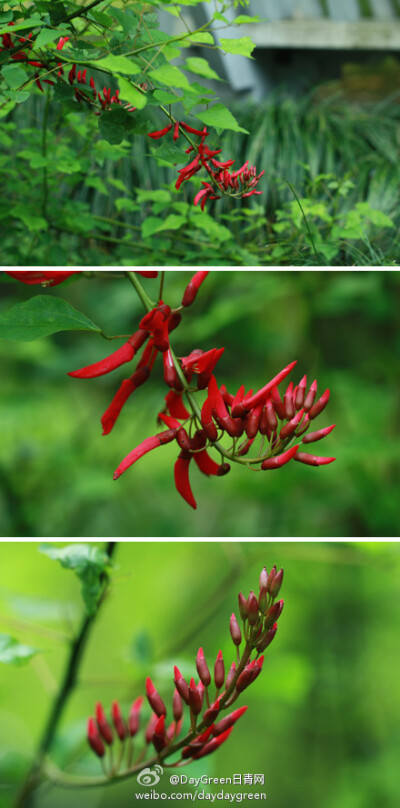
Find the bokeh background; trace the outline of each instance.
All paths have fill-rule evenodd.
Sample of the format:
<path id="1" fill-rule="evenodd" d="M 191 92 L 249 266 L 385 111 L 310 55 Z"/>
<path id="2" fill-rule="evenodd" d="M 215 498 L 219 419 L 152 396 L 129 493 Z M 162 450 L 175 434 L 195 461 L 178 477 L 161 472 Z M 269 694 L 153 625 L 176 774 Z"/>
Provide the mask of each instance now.
<path id="1" fill-rule="evenodd" d="M 296 383 L 306 371 L 310 382 L 317 377 L 320 394 L 329 386 L 332 398 L 318 421 L 318 428 L 336 422 L 336 430 L 317 447 L 320 454 L 337 457 L 336 463 L 318 469 L 293 462 L 280 471 L 255 474 L 234 465 L 226 478 L 205 478 L 194 468 L 190 477 L 199 508 L 195 513 L 176 493 L 172 476 L 177 447 L 171 444 L 144 458 L 115 484 L 111 476 L 122 458 L 143 439 L 157 431 L 156 414 L 162 408 L 165 391 L 160 363 L 155 367 L 150 381 L 135 393 L 125 407 L 111 435 L 102 438 L 100 418 L 127 373 L 124 367 L 100 379 L 84 381 L 70 378 L 65 374 L 108 355 L 110 344 L 94 333 L 70 332 L 32 342 L 0 341 L 1 383 L 0 410 L 0 531 L 2 536 L 113 537 L 165 536 L 350 537 L 399 536 L 400 515 L 399 483 L 400 479 L 400 331 L 399 326 L 400 274 L 398 270 L 322 271 L 211 270 L 194 306 L 186 311 L 172 342 L 178 355 L 186 355 L 194 348 L 226 347 L 216 378 L 234 392 L 242 382 L 248 388 L 258 388 L 294 358 L 299 362 L 291 377 Z M 48 290 L 27 286 L 0 274 L 0 311 L 37 293 L 63 297 L 101 326 L 106 334 L 133 333 L 143 309 L 127 279 L 104 270 Z M 176 306 L 192 273 L 184 270 L 166 270 L 164 300 Z M 157 280 L 143 280 L 149 293 L 157 297 Z"/>
<path id="2" fill-rule="evenodd" d="M 52 753 L 52 760 L 70 773 L 100 774 L 100 765 L 85 743 L 86 720 L 98 698 L 108 707 L 117 698 L 126 710 L 143 689 L 146 675 L 150 675 L 168 704 L 172 695 L 172 665 L 177 664 L 186 676 L 195 674 L 195 657 L 201 645 L 211 666 L 220 648 L 227 664 L 234 657 L 229 631 L 229 616 L 237 607 L 237 592 L 257 589 L 260 569 L 275 562 L 286 571 L 281 595 L 286 601 L 276 638 L 268 650 L 263 673 L 240 700 L 250 708 L 219 752 L 180 771 L 191 776 L 229 777 L 236 773 L 265 775 L 266 804 L 272 808 L 377 808 L 398 808 L 400 795 L 398 768 L 400 740 L 399 646 L 398 642 L 400 550 L 397 542 L 297 543 L 163 543 L 127 542 L 117 546 L 111 592 L 101 609 L 82 664 L 76 690 L 68 703 Z M 79 582 L 74 575 L 38 551 L 38 543 L 3 543 L 0 548 L 0 630 L 42 651 L 27 664 L 16 668 L 0 664 L 0 808 L 10 808 L 39 738 L 62 673 L 67 653 L 64 641 L 79 624 L 82 607 Z M 31 808 L 71 808 L 77 804 L 92 808 L 133 806 L 137 783 L 134 779 L 105 790 L 69 791 L 42 786 Z M 171 793 L 165 775 L 159 787 Z M 246 791 L 246 787 L 226 787 L 230 792 Z M 213 784 L 209 793 L 218 793 L 222 788 Z"/>

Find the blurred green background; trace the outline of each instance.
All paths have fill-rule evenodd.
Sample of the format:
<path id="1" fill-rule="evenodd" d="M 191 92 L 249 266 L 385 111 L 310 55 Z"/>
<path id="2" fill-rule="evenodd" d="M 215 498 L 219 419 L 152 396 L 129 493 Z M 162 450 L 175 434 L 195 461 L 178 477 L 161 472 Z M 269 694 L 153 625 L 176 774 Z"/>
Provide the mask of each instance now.
<path id="1" fill-rule="evenodd" d="M 195 513 L 176 493 L 172 476 L 177 447 L 171 444 L 146 457 L 114 484 L 111 477 L 120 460 L 140 441 L 159 430 L 155 420 L 166 392 L 158 362 L 148 383 L 137 391 L 126 405 L 111 435 L 101 437 L 100 418 L 128 371 L 123 368 L 102 378 L 88 381 L 69 378 L 66 374 L 109 354 L 110 344 L 96 335 L 72 332 L 29 343 L 1 341 L 0 452 L 0 531 L 2 536 L 111 537 L 167 536 L 348 537 L 399 536 L 400 430 L 400 328 L 399 324 L 400 274 L 397 270 L 351 271 L 211 270 L 194 306 L 186 311 L 172 342 L 178 355 L 186 355 L 194 348 L 226 347 L 218 366 L 217 380 L 235 392 L 240 384 L 257 389 L 294 358 L 299 362 L 291 376 L 296 384 L 305 372 L 310 382 L 317 376 L 320 394 L 329 386 L 332 398 L 317 423 L 319 428 L 336 422 L 335 432 L 318 445 L 318 453 L 338 458 L 335 463 L 318 469 L 293 462 L 280 471 L 253 474 L 235 464 L 226 478 L 207 478 L 191 468 L 191 478 L 198 509 Z M 0 276 L 1 311 L 38 293 L 66 298 L 110 334 L 133 333 L 143 309 L 128 281 L 98 270 L 95 280 L 83 278 L 46 291 Z M 184 270 L 166 270 L 164 301 L 177 305 L 191 273 Z M 145 287 L 156 297 L 159 282 L 144 279 Z"/>
<path id="2" fill-rule="evenodd" d="M 187 677 L 195 673 L 195 657 L 201 645 L 211 666 L 220 647 L 227 664 L 235 658 L 229 632 L 229 616 L 237 607 L 237 593 L 257 589 L 260 569 L 275 562 L 286 571 L 281 595 L 286 602 L 276 638 L 267 652 L 263 673 L 239 701 L 250 708 L 219 752 L 180 771 L 191 776 L 229 777 L 236 773 L 262 773 L 265 777 L 266 804 L 274 808 L 398 808 L 400 797 L 398 770 L 400 738 L 399 646 L 398 642 L 400 549 L 398 542 L 324 543 L 161 543 L 127 542 L 117 546 L 111 592 L 100 612 L 82 664 L 77 689 L 68 703 L 51 756 L 60 767 L 73 773 L 100 774 L 99 762 L 85 745 L 86 719 L 100 698 L 108 709 L 113 699 L 119 699 L 125 710 L 143 690 L 145 677 L 150 675 L 169 706 L 173 690 L 171 675 L 175 663 Z M 37 743 L 60 679 L 67 654 L 63 640 L 79 623 L 82 606 L 77 578 L 38 551 L 37 543 L 5 543 L 0 547 L 0 630 L 42 651 L 27 664 L 16 668 L 0 664 L 0 807 L 9 808 Z M 136 779 L 102 790 L 68 791 L 44 785 L 38 793 L 31 808 L 52 808 L 132 806 L 137 788 Z M 171 793 L 165 774 L 159 788 Z M 246 791 L 246 787 L 227 787 L 232 792 Z M 213 784 L 209 793 L 218 793 L 222 788 Z"/>

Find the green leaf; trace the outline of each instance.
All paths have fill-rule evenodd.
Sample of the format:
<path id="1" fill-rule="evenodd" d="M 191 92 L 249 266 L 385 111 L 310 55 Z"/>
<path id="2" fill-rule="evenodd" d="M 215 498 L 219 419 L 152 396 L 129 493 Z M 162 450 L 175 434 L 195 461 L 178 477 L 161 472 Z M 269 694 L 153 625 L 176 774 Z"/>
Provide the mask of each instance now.
<path id="1" fill-rule="evenodd" d="M 14 638 L 7 634 L 0 633 L 0 663 L 19 666 L 27 663 L 35 654 L 39 653 L 39 650 L 26 645 L 21 644 Z"/>
<path id="2" fill-rule="evenodd" d="M 175 214 L 170 214 L 165 220 L 155 217 L 149 217 L 142 223 L 142 234 L 143 238 L 147 238 L 159 232 L 166 230 L 177 230 L 186 223 L 186 217 Z"/>
<path id="3" fill-rule="evenodd" d="M 46 230 L 48 227 L 48 222 L 43 217 L 35 215 L 32 211 L 32 207 L 29 205 L 25 205 L 21 203 L 16 205 L 10 209 L 10 215 L 17 219 L 21 220 L 29 231 L 36 232 Z"/>
<path id="4" fill-rule="evenodd" d="M 228 53 L 238 55 L 242 55 L 246 57 L 250 57 L 253 50 L 254 50 L 255 46 L 250 37 L 244 37 L 236 39 L 230 39 L 220 38 L 220 45 L 223 50 Z"/>
<path id="5" fill-rule="evenodd" d="M 94 67 L 94 68 L 103 69 L 112 73 L 122 73 L 130 76 L 135 75 L 141 72 L 141 68 L 134 62 L 122 55 L 109 55 L 97 61 L 86 62 Z"/>
<path id="6" fill-rule="evenodd" d="M 118 83 L 122 99 L 138 109 L 142 109 L 146 104 L 147 98 L 145 93 L 140 91 L 135 87 L 131 85 L 129 81 L 121 77 L 118 77 Z"/>
<path id="7" fill-rule="evenodd" d="M 39 34 L 35 41 L 35 47 L 43 47 L 52 42 L 59 39 L 61 36 L 65 36 L 71 33 L 68 28 L 53 30 L 55 29 L 42 29 Z"/>
<path id="8" fill-rule="evenodd" d="M 204 59 L 199 57 L 190 57 L 186 59 L 185 64 L 186 69 L 193 73 L 209 79 L 221 80 L 217 73 L 210 67 L 208 62 Z"/>
<path id="9" fill-rule="evenodd" d="M 17 65 L 7 65 L 2 68 L 2 73 L 7 83 L 12 89 L 16 89 L 22 85 L 27 79 L 27 75 L 21 67 Z"/>
<path id="10" fill-rule="evenodd" d="M 180 71 L 178 67 L 170 65 L 167 65 L 150 71 L 151 78 L 168 86 L 183 89 L 190 89 L 190 84 L 186 76 Z"/>
<path id="11" fill-rule="evenodd" d="M 74 330 L 93 331 L 101 334 L 101 329 L 90 320 L 82 313 L 73 308 L 68 302 L 61 298 L 44 295 L 37 295 L 22 303 L 18 303 L 0 316 L 0 338 L 4 339 L 22 341 L 30 341 L 47 336 L 61 331 Z"/>
<path id="12" fill-rule="evenodd" d="M 222 104 L 215 104 L 207 110 L 200 112 L 196 112 L 196 117 L 205 124 L 222 129 L 227 129 L 248 134 L 248 131 L 240 126 L 230 111 Z"/>
<path id="13" fill-rule="evenodd" d="M 110 560 L 106 553 L 99 548 L 92 545 L 75 543 L 60 549 L 48 544 L 40 545 L 39 550 L 50 558 L 60 562 L 62 567 L 74 571 L 82 585 L 81 591 L 88 615 L 94 615 L 103 589 L 103 575 L 108 571 Z"/>
<path id="14" fill-rule="evenodd" d="M 187 41 L 190 43 L 209 44 L 214 45 L 214 39 L 211 33 L 207 32 L 197 32 L 199 33 L 194 33 L 190 35 L 189 39 Z"/>
<path id="15" fill-rule="evenodd" d="M 232 19 L 232 24 L 239 25 L 241 24 L 256 23 L 261 21 L 261 18 L 258 16 L 238 15 L 233 21 Z"/>
<path id="16" fill-rule="evenodd" d="M 23 22 L 15 24 L 12 28 L 12 32 L 13 34 L 19 31 L 28 29 L 32 29 L 38 26 L 44 26 L 46 23 L 38 17 L 32 17 L 24 20 Z M 10 33 L 10 28 L 11 27 L 8 26 L 0 28 L 0 36 L 4 34 Z"/>

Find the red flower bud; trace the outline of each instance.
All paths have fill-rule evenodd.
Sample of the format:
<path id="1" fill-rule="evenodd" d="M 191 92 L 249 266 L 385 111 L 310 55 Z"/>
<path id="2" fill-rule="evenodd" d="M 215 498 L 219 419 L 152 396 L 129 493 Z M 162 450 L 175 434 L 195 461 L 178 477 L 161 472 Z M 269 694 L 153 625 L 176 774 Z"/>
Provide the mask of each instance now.
<path id="1" fill-rule="evenodd" d="M 320 440 L 329 434 L 335 428 L 335 424 L 332 425 L 314 432 L 309 433 L 302 438 L 302 443 L 306 444 L 314 442 Z"/>
<path id="2" fill-rule="evenodd" d="M 189 705 L 189 686 L 177 666 L 174 666 L 174 680 L 175 686 L 178 692 L 187 705 Z"/>
<path id="3" fill-rule="evenodd" d="M 211 682 L 211 675 L 205 658 L 203 649 L 200 647 L 196 659 L 196 665 L 197 671 L 201 681 L 205 687 L 209 686 Z"/>
<path id="4" fill-rule="evenodd" d="M 107 721 L 102 704 L 98 702 L 96 705 L 96 718 L 99 731 L 101 735 L 104 740 L 108 745 L 112 744 L 113 740 L 113 734 L 111 729 Z"/>
<path id="5" fill-rule="evenodd" d="M 230 631 L 233 642 L 236 646 L 240 646 L 242 639 L 242 635 L 241 630 L 234 613 L 232 613 L 230 620 Z"/>
<path id="6" fill-rule="evenodd" d="M 167 715 L 167 711 L 164 703 L 161 697 L 157 691 L 154 685 L 149 677 L 147 677 L 146 682 L 146 692 L 147 698 L 151 707 L 154 712 L 158 717 Z"/>
<path id="7" fill-rule="evenodd" d="M 172 124 L 171 124 L 160 130 L 157 130 L 148 134 L 148 136 L 152 138 L 153 139 L 159 139 L 167 134 L 172 128 Z"/>
<path id="8" fill-rule="evenodd" d="M 285 417 L 287 420 L 291 420 L 295 413 L 295 409 L 293 399 L 293 384 L 291 381 L 284 395 L 284 399 Z"/>
<path id="9" fill-rule="evenodd" d="M 268 629 L 274 625 L 274 624 L 279 618 L 282 612 L 284 606 L 284 602 L 282 599 L 272 605 L 266 615 L 265 622 L 265 628 Z"/>
<path id="10" fill-rule="evenodd" d="M 214 679 L 215 685 L 218 691 L 223 685 L 225 678 L 225 669 L 222 651 L 220 650 L 217 656 L 214 668 Z"/>
<path id="11" fill-rule="evenodd" d="M 305 397 L 305 391 L 307 384 L 307 377 L 308 376 L 304 375 L 299 384 L 297 388 L 296 393 L 294 400 L 296 411 L 302 408 L 304 403 Z"/>
<path id="12" fill-rule="evenodd" d="M 332 457 L 323 457 L 311 455 L 307 453 L 302 452 L 298 452 L 293 459 L 308 465 L 317 466 L 326 465 L 334 462 L 336 458 Z"/>
<path id="13" fill-rule="evenodd" d="M 277 415 L 281 420 L 285 419 L 285 408 L 280 396 L 277 386 L 273 387 L 271 395 L 271 400 L 274 410 Z"/>
<path id="14" fill-rule="evenodd" d="M 261 613 L 264 613 L 265 610 L 267 605 L 268 599 L 267 591 L 266 587 L 263 587 L 260 591 L 258 599 L 258 608 Z"/>
<path id="15" fill-rule="evenodd" d="M 189 705 L 191 710 L 194 715 L 198 715 L 201 711 L 202 707 L 202 696 L 197 687 L 193 678 L 192 678 L 190 682 L 189 689 Z"/>
<path id="16" fill-rule="evenodd" d="M 196 297 L 198 291 L 201 285 L 209 273 L 209 271 L 200 271 L 194 274 L 185 290 L 182 301 L 182 305 L 185 307 L 190 306 L 194 301 Z"/>
<path id="17" fill-rule="evenodd" d="M 265 470 L 269 470 L 273 469 L 280 468 L 294 458 L 299 447 L 297 446 L 292 447 L 278 456 L 269 458 L 264 461 L 261 465 L 261 469 Z"/>
<path id="18" fill-rule="evenodd" d="M 283 579 L 283 573 L 284 575 L 283 569 L 280 569 L 276 574 L 270 587 L 270 593 L 273 599 L 276 598 L 280 591 Z"/>
<path id="19" fill-rule="evenodd" d="M 197 760 L 213 752 L 226 741 L 231 733 L 233 728 L 230 728 L 223 733 L 217 737 L 215 737 L 210 741 L 195 755 L 193 759 Z"/>
<path id="20" fill-rule="evenodd" d="M 247 710 L 248 708 L 247 706 L 243 706 L 225 717 L 215 725 L 212 729 L 212 733 L 214 736 L 218 736 L 225 732 L 228 729 L 232 727 Z"/>
<path id="21" fill-rule="evenodd" d="M 146 744 L 149 744 L 152 740 L 155 726 L 158 720 L 158 716 L 154 713 L 153 712 L 146 728 L 145 737 Z"/>
<path id="22" fill-rule="evenodd" d="M 236 664 L 237 663 L 233 662 L 228 673 L 226 680 L 225 686 L 226 690 L 228 690 L 236 673 Z"/>
<path id="23" fill-rule="evenodd" d="M 303 406 L 304 410 L 307 412 L 310 410 L 314 402 L 316 396 L 317 386 L 317 382 L 318 381 L 314 380 L 305 398 Z"/>
<path id="24" fill-rule="evenodd" d="M 138 733 L 140 726 L 140 713 L 144 698 L 141 696 L 135 700 L 131 707 L 128 722 L 128 731 L 130 736 L 133 737 Z"/>
<path id="25" fill-rule="evenodd" d="M 211 726 L 214 722 L 219 713 L 220 709 L 220 700 L 219 698 L 203 713 L 203 721 L 206 726 Z"/>
<path id="26" fill-rule="evenodd" d="M 296 413 L 292 419 L 286 424 L 281 428 L 279 435 L 280 440 L 284 440 L 294 434 L 304 414 L 304 410 L 302 409 Z"/>
<path id="27" fill-rule="evenodd" d="M 100 736 L 96 722 L 93 718 L 89 718 L 87 726 L 87 739 L 89 744 L 93 751 L 98 757 L 102 758 L 105 753 L 105 748 L 102 740 Z"/>
<path id="28" fill-rule="evenodd" d="M 265 566 L 260 573 L 259 584 L 260 590 L 266 588 L 268 579 L 268 573 Z"/>
<path id="29" fill-rule="evenodd" d="M 248 606 L 248 620 L 250 625 L 253 626 L 257 624 L 258 620 L 258 601 L 253 591 L 251 591 L 247 602 Z"/>
<path id="30" fill-rule="evenodd" d="M 125 723 L 122 717 L 120 707 L 117 701 L 112 702 L 112 717 L 115 729 L 120 740 L 123 741 L 126 736 L 126 728 Z"/>
<path id="31" fill-rule="evenodd" d="M 163 713 L 158 719 L 155 725 L 153 734 L 152 739 L 153 744 L 157 752 L 161 752 L 167 744 L 167 740 L 165 732 L 165 716 Z"/>
<path id="32" fill-rule="evenodd" d="M 239 610 L 240 616 L 243 621 L 247 619 L 249 612 L 248 603 L 246 599 L 244 597 L 242 593 L 239 593 L 238 598 Z"/>
<path id="33" fill-rule="evenodd" d="M 182 717 L 183 711 L 183 705 L 181 696 L 178 690 L 175 689 L 173 697 L 173 714 L 175 722 L 179 722 Z"/>
<path id="34" fill-rule="evenodd" d="M 330 391 L 331 390 L 327 389 L 316 403 L 315 402 L 308 412 L 310 420 L 314 419 L 318 415 L 323 411 L 327 404 L 329 400 L 330 395 Z"/>
<path id="35" fill-rule="evenodd" d="M 135 355 L 135 350 L 131 343 L 128 340 L 127 342 L 106 358 L 84 368 L 68 373 L 69 376 L 77 378 L 95 378 L 109 373 L 119 367 L 123 364 L 132 360 Z"/>

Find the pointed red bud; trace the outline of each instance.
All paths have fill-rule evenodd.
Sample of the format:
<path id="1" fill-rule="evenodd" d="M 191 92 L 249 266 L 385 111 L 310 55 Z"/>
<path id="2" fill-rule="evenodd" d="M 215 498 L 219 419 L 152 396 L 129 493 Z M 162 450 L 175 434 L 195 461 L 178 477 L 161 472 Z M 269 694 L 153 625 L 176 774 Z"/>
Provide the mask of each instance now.
<path id="1" fill-rule="evenodd" d="M 241 630 L 234 613 L 232 613 L 230 620 L 230 631 L 233 642 L 236 646 L 240 646 L 242 639 L 242 635 Z"/>
<path id="2" fill-rule="evenodd" d="M 260 574 L 259 583 L 260 590 L 266 588 L 268 579 L 268 573 L 265 566 L 264 566 Z"/>
<path id="3" fill-rule="evenodd" d="M 187 705 L 189 705 L 189 686 L 177 666 L 174 666 L 174 680 L 175 686 L 178 692 Z"/>
<path id="4" fill-rule="evenodd" d="M 118 702 L 114 701 L 112 704 L 112 717 L 114 726 L 118 736 L 121 741 L 125 740 L 126 734 L 126 728 L 125 723 L 122 717 L 120 707 Z"/>
<path id="5" fill-rule="evenodd" d="M 242 593 L 239 593 L 238 598 L 239 611 L 242 621 L 246 620 L 248 616 L 249 611 L 248 607 L 248 603 Z"/>
<path id="6" fill-rule="evenodd" d="M 222 651 L 220 650 L 217 656 L 214 668 L 214 679 L 215 685 L 218 691 L 223 685 L 225 678 L 225 669 Z"/>
<path id="7" fill-rule="evenodd" d="M 318 381 L 314 380 L 310 387 L 310 388 L 305 398 L 303 406 L 304 410 L 307 412 L 310 410 L 314 402 L 316 396 L 317 386 L 317 382 Z"/>
<path id="8" fill-rule="evenodd" d="M 248 709 L 248 706 L 243 706 L 225 717 L 214 726 L 211 733 L 215 736 L 219 736 L 228 729 L 234 726 L 234 725 Z"/>
<path id="9" fill-rule="evenodd" d="M 293 384 L 291 381 L 284 395 L 284 399 L 285 417 L 287 420 L 291 420 L 295 414 L 295 409 L 293 399 Z"/>
<path id="10" fill-rule="evenodd" d="M 196 665 L 197 671 L 201 681 L 205 687 L 209 686 L 211 682 L 211 676 L 204 654 L 203 649 L 200 647 L 196 659 Z"/>
<path id="11" fill-rule="evenodd" d="M 177 689 L 175 689 L 173 697 L 173 714 L 175 722 L 179 722 L 182 717 L 183 711 L 183 705 L 181 696 Z"/>
<path id="12" fill-rule="evenodd" d="M 89 744 L 93 751 L 98 757 L 102 758 L 105 753 L 105 748 L 102 739 L 101 739 L 97 725 L 93 718 L 89 718 L 87 725 L 87 739 Z"/>
<path id="13" fill-rule="evenodd" d="M 273 599 L 275 599 L 279 593 L 282 583 L 284 574 L 283 569 L 280 569 L 276 574 L 270 588 L 270 593 Z"/>
<path id="14" fill-rule="evenodd" d="M 111 729 L 107 721 L 104 710 L 102 705 L 99 701 L 96 705 L 96 718 L 99 731 L 101 735 L 104 740 L 108 745 L 112 744 L 113 740 L 113 734 Z"/>
<path id="15" fill-rule="evenodd" d="M 210 741 L 195 755 L 193 759 L 197 760 L 213 752 L 226 741 L 231 733 L 233 728 L 230 728 L 223 733 L 217 737 L 215 737 Z"/>
<path id="16" fill-rule="evenodd" d="M 167 744 L 167 740 L 165 730 L 165 715 L 161 715 L 158 719 L 155 725 L 153 734 L 152 739 L 153 744 L 157 752 L 161 752 Z"/>
<path id="17" fill-rule="evenodd" d="M 237 663 L 233 662 L 229 670 L 226 680 L 225 686 L 226 690 L 228 690 L 236 673 L 236 664 Z"/>
<path id="18" fill-rule="evenodd" d="M 296 393 L 294 400 L 296 411 L 302 408 L 304 403 L 305 397 L 305 391 L 307 384 L 307 377 L 305 374 L 299 383 L 297 388 Z"/>
<path id="19" fill-rule="evenodd" d="M 272 457 L 265 460 L 261 465 L 261 469 L 268 470 L 280 468 L 290 461 L 293 457 L 294 458 L 299 447 L 297 444 L 296 446 L 292 447 L 276 457 Z"/>
<path id="20" fill-rule="evenodd" d="M 192 678 L 190 682 L 189 689 L 189 703 L 191 710 L 194 715 L 198 715 L 201 711 L 202 707 L 202 697 L 197 687 L 193 678 Z"/>
<path id="21" fill-rule="evenodd" d="M 336 458 L 332 457 L 324 457 L 311 455 L 307 453 L 302 452 L 298 452 L 293 459 L 297 461 L 308 465 L 317 466 L 326 465 L 334 462 Z"/>
<path id="22" fill-rule="evenodd" d="M 248 621 L 251 626 L 255 626 L 258 621 L 258 601 L 253 591 L 251 591 L 247 602 L 248 604 Z"/>
<path id="23" fill-rule="evenodd" d="M 220 700 L 219 698 L 203 713 L 203 722 L 206 727 L 211 726 L 214 722 L 219 713 L 220 709 Z"/>
<path id="24" fill-rule="evenodd" d="M 130 736 L 133 737 L 138 733 L 140 726 L 140 712 L 144 699 L 143 695 L 135 700 L 131 707 L 131 708 L 128 720 L 128 731 Z"/>
<path id="25" fill-rule="evenodd" d="M 157 691 L 151 679 L 147 676 L 146 683 L 146 692 L 147 698 L 151 707 L 154 712 L 158 717 L 165 716 L 167 712 L 165 705 L 161 697 Z"/>
<path id="26" fill-rule="evenodd" d="M 191 305 L 194 301 L 197 295 L 197 293 L 201 285 L 209 273 L 209 271 L 200 271 L 194 274 L 185 290 L 182 301 L 182 306 L 187 307 Z"/>
<path id="27" fill-rule="evenodd" d="M 310 421 L 316 417 L 323 411 L 327 404 L 329 400 L 330 395 L 330 391 L 328 388 L 319 399 L 318 401 L 313 404 L 309 411 L 309 415 Z"/>
<path id="28" fill-rule="evenodd" d="M 302 440 L 302 443 L 306 444 L 318 441 L 320 440 L 332 432 L 336 425 L 334 424 L 314 432 L 306 434 Z"/>

